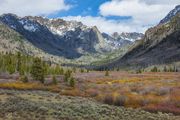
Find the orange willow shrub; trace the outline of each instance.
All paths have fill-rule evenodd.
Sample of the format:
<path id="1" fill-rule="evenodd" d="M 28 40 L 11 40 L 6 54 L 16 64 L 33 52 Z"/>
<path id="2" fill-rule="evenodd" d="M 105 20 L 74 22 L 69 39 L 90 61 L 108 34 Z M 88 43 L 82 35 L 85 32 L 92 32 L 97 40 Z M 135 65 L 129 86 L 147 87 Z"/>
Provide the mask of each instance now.
<path id="1" fill-rule="evenodd" d="M 77 89 L 71 89 L 67 90 L 63 90 L 59 93 L 62 95 L 71 96 L 86 96 L 84 94 Z"/>
<path id="2" fill-rule="evenodd" d="M 44 89 L 42 90 L 48 89 L 46 87 L 41 84 L 35 83 L 28 83 L 18 82 L 14 82 L 12 83 L 2 83 L 0 84 L 0 88 L 8 89 L 12 89 L 25 90 L 29 90 L 40 89 Z"/>

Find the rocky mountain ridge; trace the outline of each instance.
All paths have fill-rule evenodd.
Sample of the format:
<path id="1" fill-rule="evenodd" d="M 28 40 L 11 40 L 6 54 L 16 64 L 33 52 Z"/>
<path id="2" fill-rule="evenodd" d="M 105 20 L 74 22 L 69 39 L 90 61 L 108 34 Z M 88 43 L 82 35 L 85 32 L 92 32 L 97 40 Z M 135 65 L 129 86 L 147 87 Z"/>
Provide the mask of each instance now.
<path id="1" fill-rule="evenodd" d="M 166 17 L 161 20 L 159 24 L 163 24 L 169 22 L 176 14 L 180 13 L 180 5 L 177 5 L 174 9 L 170 11 Z"/>

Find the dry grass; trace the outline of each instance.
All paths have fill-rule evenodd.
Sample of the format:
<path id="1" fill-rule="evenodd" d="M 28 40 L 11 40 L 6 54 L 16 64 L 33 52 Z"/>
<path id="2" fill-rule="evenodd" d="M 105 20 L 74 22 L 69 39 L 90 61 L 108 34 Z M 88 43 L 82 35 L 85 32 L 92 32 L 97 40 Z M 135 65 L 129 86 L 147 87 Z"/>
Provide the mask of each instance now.
<path id="1" fill-rule="evenodd" d="M 46 88 L 42 85 L 38 83 L 30 83 L 16 82 L 12 82 L 10 83 L 2 83 L 0 84 L 0 88 L 8 89 L 12 89 L 25 90 L 33 90 L 36 89 L 34 90 L 43 89 Z"/>

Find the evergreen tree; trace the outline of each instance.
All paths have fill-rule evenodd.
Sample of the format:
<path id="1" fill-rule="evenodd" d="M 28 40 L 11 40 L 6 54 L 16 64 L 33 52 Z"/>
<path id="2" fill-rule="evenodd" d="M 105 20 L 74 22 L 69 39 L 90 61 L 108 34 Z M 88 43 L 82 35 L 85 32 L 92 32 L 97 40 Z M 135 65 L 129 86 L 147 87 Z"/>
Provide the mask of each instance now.
<path id="1" fill-rule="evenodd" d="M 55 74 L 58 75 L 60 74 L 60 69 L 59 65 L 56 65 L 55 70 Z"/>
<path id="2" fill-rule="evenodd" d="M 84 69 L 81 68 L 80 71 L 82 73 L 84 73 Z"/>
<path id="3" fill-rule="evenodd" d="M 166 66 L 165 66 L 163 71 L 166 72 L 167 72 L 167 70 Z"/>
<path id="4" fill-rule="evenodd" d="M 41 82 L 42 83 L 44 83 L 44 77 L 45 73 L 44 75 L 44 70 L 41 59 L 39 58 L 35 58 L 33 62 L 33 64 L 31 70 L 31 75 L 35 81 L 36 80 L 37 80 Z"/>
<path id="5" fill-rule="evenodd" d="M 9 65 L 7 69 L 8 69 L 9 74 L 11 74 L 15 73 L 15 67 L 13 65 Z"/>
<path id="6" fill-rule="evenodd" d="M 63 75 L 64 73 L 64 69 L 62 67 L 60 70 L 60 75 Z"/>
<path id="7" fill-rule="evenodd" d="M 48 71 L 49 67 L 47 63 L 43 61 L 42 64 L 44 71 L 44 75 L 48 75 Z"/>
<path id="8" fill-rule="evenodd" d="M 67 80 L 71 77 L 72 71 L 71 71 L 68 69 L 65 74 L 64 77 L 64 81 L 67 82 L 69 81 Z"/>
<path id="9" fill-rule="evenodd" d="M 171 66 L 169 69 L 169 72 L 173 72 L 173 68 Z"/>
<path id="10" fill-rule="evenodd" d="M 21 53 L 19 51 L 17 54 L 17 71 L 20 72 L 21 70 L 22 61 L 21 60 Z"/>
<path id="11" fill-rule="evenodd" d="M 173 72 L 177 72 L 177 69 L 175 65 L 173 71 Z"/>
<path id="12" fill-rule="evenodd" d="M 57 84 L 57 80 L 55 76 L 53 76 L 52 81 L 55 86 Z"/>
<path id="13" fill-rule="evenodd" d="M 69 77 L 66 73 L 64 76 L 64 82 L 68 82 L 68 79 Z"/>
<path id="14" fill-rule="evenodd" d="M 150 71 L 153 72 L 158 72 L 158 70 L 156 66 Z"/>
<path id="15" fill-rule="evenodd" d="M 13 59 L 11 55 L 7 55 L 5 59 L 6 63 L 5 62 L 6 69 L 9 73 L 10 74 L 16 73 L 15 72 L 15 67 L 12 59 Z"/>
<path id="16" fill-rule="evenodd" d="M 69 80 L 69 84 L 71 87 L 75 87 L 75 80 L 72 76 Z"/>
<path id="17" fill-rule="evenodd" d="M 76 69 L 77 68 L 73 67 L 73 72 L 76 73 Z"/>

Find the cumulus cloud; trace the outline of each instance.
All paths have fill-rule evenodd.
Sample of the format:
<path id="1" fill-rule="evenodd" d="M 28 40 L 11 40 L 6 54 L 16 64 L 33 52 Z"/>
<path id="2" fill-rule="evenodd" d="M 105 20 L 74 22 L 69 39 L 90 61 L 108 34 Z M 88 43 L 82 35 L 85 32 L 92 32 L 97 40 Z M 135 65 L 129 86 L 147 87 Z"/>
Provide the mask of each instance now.
<path id="1" fill-rule="evenodd" d="M 80 21 L 84 24 L 88 26 L 97 26 L 100 31 L 103 32 L 111 34 L 114 32 L 120 32 L 118 33 L 125 32 L 133 32 L 137 31 L 139 32 L 143 32 L 147 29 L 147 25 L 146 27 L 141 27 L 137 24 L 134 24 L 133 21 L 129 20 L 123 21 L 111 20 L 107 20 L 107 19 L 103 17 L 99 17 L 85 16 L 67 16 L 69 17 L 65 17 L 61 18 L 69 21 L 71 20 Z"/>
<path id="2" fill-rule="evenodd" d="M 73 20 L 80 21 L 85 24 L 89 26 L 97 26 L 101 32 L 105 32 L 111 34 L 114 32 L 144 32 L 150 27 L 157 24 L 160 20 L 166 16 L 169 12 L 171 10 L 177 5 L 180 4 L 179 0 L 113 0 L 105 2 L 101 6 L 100 4 L 99 12 L 102 16 L 97 17 L 87 16 L 71 16 L 65 17 L 62 19 L 69 20 Z M 105 19 L 110 16 L 122 16 L 120 17 L 127 16 L 131 18 L 132 19 L 117 19 L 115 20 Z"/>
<path id="3" fill-rule="evenodd" d="M 151 24 L 155 24 L 161 20 L 165 15 L 177 5 L 180 4 L 180 1 L 178 0 L 112 0 L 101 5 L 100 8 L 100 14 L 104 16 L 130 16 L 133 18 L 133 22 L 138 24 L 140 23 L 143 25 Z"/>
<path id="4" fill-rule="evenodd" d="M 148 4 L 162 4 L 160 5 L 165 4 L 171 5 L 169 4 L 174 5 L 180 4 L 180 1 L 178 0 L 140 0 L 140 2 L 144 2 Z"/>
<path id="5" fill-rule="evenodd" d="M 0 14 L 8 13 L 12 13 L 16 14 L 20 16 L 33 15 L 47 15 L 64 10 L 67 10 L 72 6 L 65 4 L 64 0 L 0 0 Z"/>

